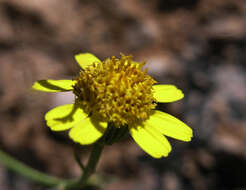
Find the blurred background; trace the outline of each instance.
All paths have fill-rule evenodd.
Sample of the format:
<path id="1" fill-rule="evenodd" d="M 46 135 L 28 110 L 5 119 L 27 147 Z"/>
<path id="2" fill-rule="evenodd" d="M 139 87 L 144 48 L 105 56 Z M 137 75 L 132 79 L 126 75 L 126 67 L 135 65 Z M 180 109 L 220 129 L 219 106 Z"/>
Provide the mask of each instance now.
<path id="1" fill-rule="evenodd" d="M 46 126 L 43 115 L 50 109 L 58 105 L 73 102 L 73 95 L 69 93 L 48 94 L 40 92 L 32 92 L 31 87 L 34 81 L 42 79 L 69 79 L 74 78 L 78 75 L 79 67 L 73 58 L 74 54 L 82 52 L 91 52 L 101 59 L 114 55 L 119 56 L 120 52 L 134 55 L 134 59 L 138 61 L 146 61 L 151 75 L 162 84 L 175 84 L 185 92 L 185 98 L 177 103 L 159 105 L 158 108 L 175 116 L 186 122 L 194 131 L 194 137 L 191 143 L 180 142 L 170 139 L 173 149 L 169 157 L 158 160 L 152 158 L 142 151 L 130 137 L 122 142 L 106 147 L 98 167 L 98 172 L 103 175 L 116 176 L 117 180 L 109 184 L 103 189 L 112 190 L 246 190 L 246 66 L 246 0 L 238 0 L 108 0 L 0 0 L 0 144 L 0 148 L 32 167 L 56 176 L 70 178 L 80 176 L 80 170 L 73 158 L 73 149 L 79 150 L 84 161 L 88 158 L 90 147 L 81 147 L 76 145 L 67 137 L 67 133 L 53 133 Z M 9 171 L 0 164 L 0 190 L 42 190 L 47 189 Z M 100 188 L 88 187 L 86 189 L 100 190 Z"/>

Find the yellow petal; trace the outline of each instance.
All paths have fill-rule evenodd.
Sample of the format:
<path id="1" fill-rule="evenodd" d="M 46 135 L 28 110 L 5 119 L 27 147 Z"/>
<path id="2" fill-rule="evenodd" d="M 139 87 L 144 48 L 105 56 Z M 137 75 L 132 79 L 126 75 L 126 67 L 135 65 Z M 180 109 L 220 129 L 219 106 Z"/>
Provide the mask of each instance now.
<path id="1" fill-rule="evenodd" d="M 181 90 L 177 89 L 176 86 L 172 85 L 154 85 L 153 88 L 154 98 L 158 101 L 156 102 L 167 103 L 177 101 L 183 98 L 184 96 Z"/>
<path id="2" fill-rule="evenodd" d="M 75 59 L 82 69 L 83 69 L 93 64 L 94 63 L 101 63 L 101 62 L 97 57 L 92 54 L 88 53 L 83 53 L 75 55 Z"/>
<path id="3" fill-rule="evenodd" d="M 185 141 L 190 141 L 192 136 L 193 136 L 192 131 L 193 130 L 184 123 L 178 119 L 173 116 L 163 112 L 155 110 L 152 115 L 150 115 L 149 119 L 145 121 L 146 124 L 153 127 L 154 128 L 159 131 L 163 134 L 170 137 L 180 140 Z"/>
<path id="4" fill-rule="evenodd" d="M 101 122 L 96 119 L 91 117 L 88 117 L 83 120 L 79 122 L 76 126 L 71 129 L 69 133 L 70 138 L 74 140 L 73 141 L 77 142 L 83 145 L 86 145 L 91 144 L 97 141 L 104 133 L 107 127 L 107 123 L 105 122 Z"/>
<path id="5" fill-rule="evenodd" d="M 73 105 L 75 104 L 67 104 L 65 105 L 59 106 L 53 109 L 46 113 L 45 118 L 46 121 L 51 130 L 56 131 L 61 131 L 66 130 L 74 126 L 79 122 L 88 116 L 87 115 L 81 108 Z"/>
<path id="6" fill-rule="evenodd" d="M 72 86 L 77 82 L 73 80 L 38 80 L 40 81 L 36 81 L 33 85 L 32 88 L 36 90 L 47 92 L 58 92 L 69 91 L 73 90 L 73 88 Z"/>
<path id="7" fill-rule="evenodd" d="M 139 125 L 137 126 L 130 126 L 129 128 L 131 135 L 135 141 L 144 151 L 150 155 L 155 158 L 159 158 L 168 156 L 168 155 L 171 150 L 171 146 L 167 139 L 158 131 L 150 126 L 146 125 Z"/>

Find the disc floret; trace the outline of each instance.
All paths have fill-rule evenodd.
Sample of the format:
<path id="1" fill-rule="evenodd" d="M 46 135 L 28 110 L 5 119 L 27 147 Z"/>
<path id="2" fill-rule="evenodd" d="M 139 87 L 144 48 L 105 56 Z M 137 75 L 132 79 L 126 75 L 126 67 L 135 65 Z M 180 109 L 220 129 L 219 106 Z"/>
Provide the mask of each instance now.
<path id="1" fill-rule="evenodd" d="M 76 80 L 73 91 L 76 96 L 76 101 L 87 113 L 101 117 L 104 121 L 111 122 L 117 127 L 123 126 L 131 123 L 148 119 L 150 113 L 156 106 L 153 94 L 152 85 L 157 82 L 147 74 L 147 70 L 142 70 L 145 63 L 140 63 L 132 61 L 132 56 L 126 56 L 122 54 L 120 59 L 113 57 L 107 59 L 101 63 L 95 63 L 91 66 L 87 67 L 80 72 L 80 76 Z"/>

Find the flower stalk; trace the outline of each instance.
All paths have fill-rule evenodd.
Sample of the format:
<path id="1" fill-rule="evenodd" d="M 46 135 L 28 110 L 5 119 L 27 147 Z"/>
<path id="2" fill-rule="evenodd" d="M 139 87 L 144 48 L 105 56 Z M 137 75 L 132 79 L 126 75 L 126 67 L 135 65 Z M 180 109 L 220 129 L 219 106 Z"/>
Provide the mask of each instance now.
<path id="1" fill-rule="evenodd" d="M 15 159 L 6 153 L 1 150 L 0 151 L 0 160 L 1 164 L 10 170 L 23 176 L 33 181 L 46 186 L 55 186 L 59 184 L 64 183 L 64 179 L 61 179 L 56 177 L 50 176 L 37 170 L 30 167 Z"/>
<path id="2" fill-rule="evenodd" d="M 67 190 L 80 188 L 86 185 L 90 176 L 94 173 L 98 162 L 101 154 L 103 150 L 104 146 L 104 145 L 100 140 L 94 144 L 92 150 L 90 157 L 87 164 L 84 169 L 83 175 L 77 180 L 62 184 L 63 189 Z"/>
<path id="3" fill-rule="evenodd" d="M 77 179 L 65 179 L 54 177 L 39 171 L 30 167 L 15 159 L 6 153 L 1 150 L 0 151 L 0 163 L 7 168 L 12 171 L 19 174 L 32 181 L 48 187 L 56 187 L 60 190 L 63 190 L 78 189 L 92 182 L 88 182 L 89 177 L 93 174 L 95 170 L 104 146 L 100 141 L 93 145 L 92 151 L 88 162 L 81 177 Z"/>

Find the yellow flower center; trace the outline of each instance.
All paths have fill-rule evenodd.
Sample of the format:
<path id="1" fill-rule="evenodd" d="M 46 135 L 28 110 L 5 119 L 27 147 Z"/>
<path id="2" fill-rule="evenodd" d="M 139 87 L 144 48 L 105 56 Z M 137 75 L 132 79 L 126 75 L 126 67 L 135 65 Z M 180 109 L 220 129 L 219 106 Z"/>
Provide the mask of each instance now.
<path id="1" fill-rule="evenodd" d="M 107 59 L 101 63 L 95 63 L 81 71 L 76 83 L 73 91 L 76 96 L 76 102 L 89 114 L 96 115 L 108 122 L 112 122 L 117 127 L 123 126 L 131 123 L 148 119 L 150 113 L 156 106 L 154 96 L 153 98 L 152 85 L 157 82 L 147 74 L 146 75 L 147 70 L 143 71 L 141 70 L 145 63 L 132 62 L 132 56 L 126 56 L 122 54 L 120 60 L 113 56 L 113 57 Z"/>

